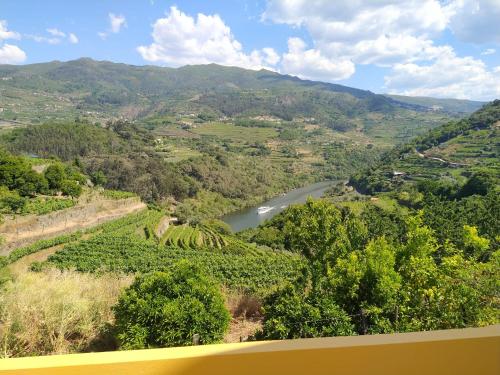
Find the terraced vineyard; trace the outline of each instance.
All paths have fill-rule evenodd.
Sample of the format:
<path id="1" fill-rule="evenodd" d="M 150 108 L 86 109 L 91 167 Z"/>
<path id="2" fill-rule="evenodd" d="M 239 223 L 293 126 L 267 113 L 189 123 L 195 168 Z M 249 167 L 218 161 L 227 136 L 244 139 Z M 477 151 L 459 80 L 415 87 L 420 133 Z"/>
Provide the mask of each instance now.
<path id="1" fill-rule="evenodd" d="M 82 272 L 110 272 L 141 273 L 167 269 L 180 260 L 185 259 L 198 265 L 221 283 L 232 289 L 241 289 L 261 294 L 267 293 L 280 284 L 295 279 L 299 274 L 302 262 L 299 256 L 284 252 L 276 252 L 268 250 L 262 250 L 257 254 L 204 251 L 184 249 L 176 247 L 158 245 L 154 240 L 146 240 L 134 234 L 118 235 L 112 233 L 96 235 L 92 239 L 70 244 L 50 257 L 45 265 L 53 265 L 60 269 L 75 269 Z"/>
<path id="2" fill-rule="evenodd" d="M 253 245 L 244 242 L 230 235 L 223 235 L 210 227 L 205 225 L 200 225 L 193 227 L 186 225 L 171 226 L 164 234 L 160 240 L 160 244 L 185 249 L 223 250 L 229 252 L 252 254 L 256 255 L 261 254 L 263 250 Z"/>
<path id="3" fill-rule="evenodd" d="M 8 257 L 0 259 L 0 268 L 25 256 L 56 245 L 65 245 L 62 249 L 53 254 L 43 263 L 35 262 L 31 268 L 36 271 L 46 267 L 56 267 L 60 269 L 74 269 L 81 272 L 99 273 L 103 272 L 132 273 L 142 273 L 168 269 L 180 260 L 185 259 L 198 265 L 207 273 L 229 288 L 247 291 L 261 295 L 271 292 L 274 288 L 298 277 L 304 260 L 298 255 L 280 251 L 275 251 L 242 241 L 231 235 L 223 235 L 207 225 L 200 225 L 193 227 L 187 225 L 171 226 L 159 240 L 154 233 L 164 213 L 156 210 L 144 210 L 104 224 L 68 235 L 38 242 L 27 247 L 17 249 Z"/>

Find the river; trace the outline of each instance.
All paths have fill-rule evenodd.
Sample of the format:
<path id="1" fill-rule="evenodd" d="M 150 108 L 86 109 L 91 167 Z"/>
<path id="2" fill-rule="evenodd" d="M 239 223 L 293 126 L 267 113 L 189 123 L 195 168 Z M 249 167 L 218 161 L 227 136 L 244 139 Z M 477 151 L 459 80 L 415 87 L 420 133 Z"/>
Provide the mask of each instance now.
<path id="1" fill-rule="evenodd" d="M 271 218 L 285 209 L 288 205 L 299 203 L 304 203 L 310 195 L 314 198 L 320 198 L 326 190 L 338 181 L 323 181 L 317 183 L 311 184 L 304 187 L 292 190 L 283 195 L 275 197 L 256 206 L 246 208 L 224 216 L 221 219 L 225 222 L 230 225 L 233 231 L 236 232 L 246 229 L 256 227 L 265 221 Z M 263 214 L 258 214 L 257 209 L 264 206 L 273 207 L 273 209 Z"/>

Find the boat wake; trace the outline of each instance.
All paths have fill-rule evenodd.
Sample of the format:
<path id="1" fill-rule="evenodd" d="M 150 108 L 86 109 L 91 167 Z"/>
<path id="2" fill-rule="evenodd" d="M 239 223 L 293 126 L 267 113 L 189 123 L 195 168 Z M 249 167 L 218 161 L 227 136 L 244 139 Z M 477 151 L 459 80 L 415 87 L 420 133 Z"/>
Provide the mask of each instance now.
<path id="1" fill-rule="evenodd" d="M 264 214 L 274 209 L 274 207 L 266 206 L 262 206 L 257 208 L 257 212 L 260 216 L 260 214 Z"/>

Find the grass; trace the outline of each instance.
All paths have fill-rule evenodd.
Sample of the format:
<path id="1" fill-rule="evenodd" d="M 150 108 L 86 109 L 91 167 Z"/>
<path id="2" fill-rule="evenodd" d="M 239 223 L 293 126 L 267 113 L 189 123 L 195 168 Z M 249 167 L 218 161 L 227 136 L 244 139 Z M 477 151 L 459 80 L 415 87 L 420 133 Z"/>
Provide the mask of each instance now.
<path id="1" fill-rule="evenodd" d="M 360 214 L 369 204 L 374 205 L 386 211 L 392 212 L 398 210 L 406 210 L 406 208 L 399 205 L 396 199 L 387 196 L 383 194 L 381 194 L 369 200 L 354 200 L 338 201 L 334 201 L 335 204 L 342 207 L 349 207 L 354 214 Z"/>
<path id="2" fill-rule="evenodd" d="M 224 123 L 214 122 L 201 125 L 194 129 L 193 132 L 200 135 L 211 136 L 237 143 L 243 143 L 248 142 L 252 143 L 259 142 L 265 142 L 275 137 L 279 134 L 275 129 L 271 128 L 243 127 L 232 124 Z"/>
<path id="3" fill-rule="evenodd" d="M 197 157 L 202 156 L 200 152 L 187 147 L 177 146 L 171 146 L 164 151 L 159 152 L 159 154 L 163 155 L 165 161 L 172 163 L 177 163 L 181 161 L 186 160 Z"/>
<path id="4" fill-rule="evenodd" d="M 119 277 L 111 274 L 99 276 L 68 271 L 61 272 L 53 269 L 38 273 L 28 272 L 5 284 L 0 296 L 0 357 L 13 357 L 56 354 L 94 350 L 113 349 L 113 343 L 106 335 L 107 328 L 113 321 L 112 307 L 116 302 L 123 288 L 130 284 L 131 277 Z"/>

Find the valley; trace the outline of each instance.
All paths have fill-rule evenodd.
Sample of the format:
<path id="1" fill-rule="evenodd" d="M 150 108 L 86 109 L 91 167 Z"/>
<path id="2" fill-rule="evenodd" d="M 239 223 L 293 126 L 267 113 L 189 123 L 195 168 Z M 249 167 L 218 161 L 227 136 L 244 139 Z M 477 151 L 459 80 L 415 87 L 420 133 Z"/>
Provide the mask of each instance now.
<path id="1" fill-rule="evenodd" d="M 303 80 L 265 70 L 248 70 L 212 64 L 177 68 L 126 65 L 81 58 L 74 61 L 0 67 L 1 114 L 0 152 L 0 236 L 0 335 L 3 357 L 189 345 L 195 326 L 205 343 L 371 334 L 457 328 L 498 323 L 499 227 L 499 142 L 500 101 L 480 102 L 380 95 L 341 85 Z M 69 312 L 59 342 L 46 342 L 41 332 L 52 332 L 54 328 L 37 314 L 54 317 L 62 309 Z M 15 304 L 23 294 L 30 296 L 26 309 Z M 51 298 L 36 299 L 36 289 L 42 289 Z M 134 315 L 137 306 L 150 308 L 145 315 Z M 168 324 L 163 326 L 155 320 L 161 313 Z M 31 316 L 36 316 L 37 327 L 31 326 Z M 166 302 L 157 312 L 157 301 Z M 137 319 L 130 330 L 128 319 Z M 155 335 L 165 331 L 173 336 Z"/>

